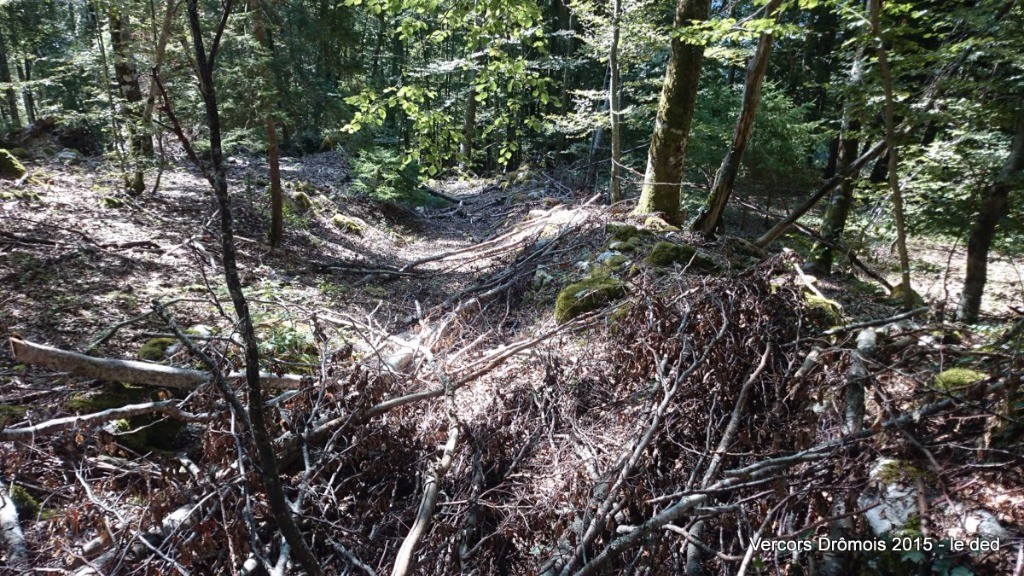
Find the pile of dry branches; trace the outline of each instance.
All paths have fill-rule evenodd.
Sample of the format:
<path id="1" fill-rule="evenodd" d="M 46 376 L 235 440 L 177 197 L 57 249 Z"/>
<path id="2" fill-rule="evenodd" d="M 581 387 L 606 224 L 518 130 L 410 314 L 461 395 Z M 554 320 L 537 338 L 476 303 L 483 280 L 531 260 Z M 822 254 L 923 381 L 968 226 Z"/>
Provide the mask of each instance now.
<path id="1" fill-rule="evenodd" d="M 820 330 L 806 324 L 802 288 L 784 256 L 729 277 L 644 272 L 632 278 L 631 297 L 607 310 L 510 344 L 482 349 L 485 315 L 504 315 L 536 263 L 550 257 L 557 242 L 522 245 L 507 273 L 418 319 L 421 336 L 415 344 L 398 338 L 398 349 L 413 352 L 400 369 L 341 351 L 325 351 L 319 377 L 268 401 L 269 422 L 299 525 L 327 573 L 444 574 L 744 573 L 756 565 L 836 561 L 832 558 L 754 554 L 757 539 L 791 539 L 833 534 L 857 518 L 858 497 L 868 487 L 871 452 L 909 452 L 945 473 L 950 455 L 925 438 L 971 437 L 977 430 L 929 421 L 930 415 L 989 409 L 1001 382 L 989 381 L 969 397 L 934 398 L 909 416 L 899 410 L 909 400 L 886 397 L 878 386 L 869 394 L 867 426 L 844 428 L 850 351 L 841 340 L 813 357 L 831 356 L 832 361 L 804 362 Z M 240 424 L 209 385 L 199 387 L 183 400 L 163 400 L 156 412 L 188 421 L 195 440 L 186 453 L 138 455 L 119 445 L 117 427 L 96 425 L 113 417 L 74 419 L 29 430 L 3 429 L 7 466 L 64 513 L 33 524 L 24 539 L 30 551 L 8 560 L 90 573 L 227 573 L 286 572 L 290 555 L 259 492 L 262 478 Z M 873 363 L 869 380 L 892 372 Z M 352 319 L 333 319 L 371 331 Z"/>

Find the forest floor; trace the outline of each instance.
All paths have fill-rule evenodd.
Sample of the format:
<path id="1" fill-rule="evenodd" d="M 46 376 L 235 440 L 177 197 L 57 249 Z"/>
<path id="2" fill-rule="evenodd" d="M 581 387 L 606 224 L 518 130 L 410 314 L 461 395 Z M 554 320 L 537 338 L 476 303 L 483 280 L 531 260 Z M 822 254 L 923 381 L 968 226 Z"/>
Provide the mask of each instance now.
<path id="1" fill-rule="evenodd" d="M 634 299 L 620 313 L 637 326 L 625 329 L 588 314 L 561 325 L 553 313 L 560 288 L 608 268 L 610 222 L 642 224 L 621 211 L 609 210 L 544 174 L 518 173 L 496 181 L 449 182 L 437 186 L 456 201 L 421 207 L 347 195 L 347 160 L 336 153 L 282 159 L 288 201 L 283 246 L 272 250 L 264 239 L 269 219 L 264 162 L 234 157 L 229 164 L 241 272 L 268 369 L 330 379 L 326 367 L 351 359 L 391 377 L 366 387 L 365 400 L 337 390 L 338 403 L 373 412 L 386 399 L 430 391 L 439 382 L 460 381 L 458 416 L 473 447 L 455 463 L 450 499 L 457 508 L 489 491 L 495 496 L 491 512 L 474 512 L 483 571 L 527 573 L 565 553 L 572 521 L 567 506 L 583 507 L 632 441 L 636 422 L 648 422 L 651 391 L 638 388 L 652 367 L 642 348 L 666 354 L 665 343 L 646 333 L 689 299 L 704 324 L 714 325 L 716 305 L 739 335 L 725 337 L 731 347 L 707 360 L 728 362 L 731 353 L 745 358 L 703 373 L 704 383 L 729 382 L 706 392 L 715 404 L 683 406 L 674 418 L 664 413 L 651 426 L 665 426 L 684 445 L 707 449 L 704 424 L 682 433 L 686 415 L 722 411 L 757 365 L 762 346 L 780 350 L 768 363 L 780 396 L 760 409 L 803 413 L 791 404 L 797 388 L 784 389 L 801 356 L 781 343 L 815 340 L 828 323 L 815 326 L 800 304 L 800 285 L 785 254 L 744 272 L 749 263 L 720 245 L 701 247 L 729 278 L 693 274 L 689 264 L 659 278 L 627 254 Z M 154 299 L 169 305 L 174 318 L 227 363 L 238 365 L 227 294 L 219 269 L 219 223 L 207 185 L 194 171 L 168 167 L 157 191 L 131 200 L 122 194 L 120 172 L 97 158 L 74 163 L 29 162 L 30 179 L 0 189 L 0 334 L 102 357 L 136 359 L 199 367 L 152 311 Z M 343 511 L 330 520 L 354 531 L 336 541 L 382 571 L 418 502 L 414 472 L 444 443 L 445 405 L 440 399 L 431 405 L 408 404 L 365 435 L 371 452 L 388 451 L 394 462 L 355 466 L 379 487 L 346 487 L 366 503 L 331 501 Z M 91 464 L 79 484 L 94 483 L 88 517 L 96 520 L 119 494 L 138 494 L 139 486 L 102 465 L 103 456 L 124 467 L 144 452 L 114 431 L 69 448 L 46 444 L 37 455 L 0 444 L 6 474 L 49 509 L 26 532 L 42 565 L 66 566 L 87 553 L 71 549 L 97 531 L 53 512 L 86 496 L 67 476 L 72 451 Z M 87 409 L 106 389 L 95 381 L 27 367 L 0 351 L 0 404 L 18 409 L 0 414 L 0 429 Z M 1024 527 L 1024 492 L 1020 474 L 989 476 L 985 468 L 1017 458 L 998 450 L 986 463 L 938 453 L 962 498 L 998 516 L 1011 533 Z M 897 351 L 889 367 L 878 366 L 888 402 L 905 409 L 931 397 L 914 386 L 970 352 L 968 335 L 964 349 Z M 932 303 L 945 298 L 951 311 L 963 276 L 964 249 L 951 251 L 935 241 L 918 240 L 913 245 L 915 285 Z M 899 313 L 875 287 L 848 274 L 817 280 L 823 294 L 841 304 L 846 324 L 879 319 Z M 998 317 L 1023 293 L 1019 261 L 998 255 L 992 264 L 984 307 Z M 660 498 L 658 487 L 683 485 L 684 472 L 660 459 L 680 450 L 660 443 L 642 482 L 629 489 L 646 498 Z M 824 424 L 808 438 L 779 441 L 777 431 L 802 425 L 803 415 L 764 424 L 761 454 L 804 448 L 836 432 Z M 164 443 L 149 458 L 182 452 L 205 468 L 220 461 L 208 451 L 219 441 L 183 436 Z M 215 553 L 192 542 L 193 550 L 174 549 L 173 556 L 184 566 L 202 566 Z M 847 363 L 840 354 L 813 376 L 818 383 L 843 381 Z M 895 278 L 887 244 L 876 242 L 865 261 Z M 440 521 L 430 547 L 459 532 L 462 520 Z M 1005 567 L 1009 555 L 974 559 L 976 574 Z M 651 240 L 694 242 L 687 234 L 656 228 Z M 649 514 L 651 500 L 621 512 L 637 525 Z M 790 531 L 812 519 L 821 502 L 788 519 Z M 715 345 L 723 338 L 695 324 L 693 340 Z M 167 507 L 203 492 L 199 477 L 194 488 L 168 497 Z M 906 458 L 906 448 L 879 441 L 877 452 Z M 915 330 L 963 338 L 964 331 L 944 328 L 940 317 L 936 327 Z M 306 464 L 305 481 L 340 469 Z M 462 554 L 451 549 L 424 560 L 424 570 L 442 558 Z M 851 456 L 866 475 L 872 461 L 863 454 Z M 281 437 L 297 427 L 282 410 Z M 653 547 L 651 554 L 677 560 L 675 551 Z M 46 546 L 56 546 L 65 556 L 46 560 Z M 228 538 L 246 542 L 235 528 L 223 527 Z M 338 370 L 353 377 L 361 371 L 354 363 Z M 551 533 L 529 533 L 539 525 L 552 525 Z M 807 243 L 790 236 L 798 252 Z M 216 560 L 239 567 L 239 558 Z"/>

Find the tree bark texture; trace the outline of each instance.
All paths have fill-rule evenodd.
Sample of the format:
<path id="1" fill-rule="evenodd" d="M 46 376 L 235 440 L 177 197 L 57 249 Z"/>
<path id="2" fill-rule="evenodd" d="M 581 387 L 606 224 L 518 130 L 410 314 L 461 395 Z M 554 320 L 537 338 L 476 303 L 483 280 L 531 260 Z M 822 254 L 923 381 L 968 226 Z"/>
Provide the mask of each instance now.
<path id="1" fill-rule="evenodd" d="M 701 73 L 704 45 L 686 43 L 681 37 L 674 37 L 671 42 L 671 52 L 661 93 L 649 150 L 647 167 L 636 213 L 640 214 L 658 212 L 663 213 L 670 222 L 677 223 L 681 221 L 680 204 L 680 194 L 686 146 L 696 104 L 699 79 Z M 710 0 L 678 0 L 674 21 L 674 28 L 679 29 L 692 23 L 708 20 L 710 10 Z"/>
<path id="2" fill-rule="evenodd" d="M 1011 151 L 995 183 L 989 187 L 985 198 L 971 230 L 968 242 L 967 268 L 963 290 L 958 305 L 957 315 L 959 320 L 966 322 L 973 322 L 977 320 L 983 293 L 987 278 L 987 267 L 988 253 L 995 235 L 998 223 L 1009 211 L 1009 195 L 1015 184 L 1019 187 L 1024 169 L 1024 98 L 1021 98 L 1015 124 Z"/>
<path id="3" fill-rule="evenodd" d="M 758 106 L 774 38 L 770 32 L 761 35 L 754 53 L 747 66 L 741 109 L 734 130 L 730 147 L 715 177 L 704 211 L 695 223 L 696 228 L 706 237 L 710 238 L 720 226 L 723 214 L 739 171 L 743 155 L 753 131 Z M 766 7 L 766 16 L 774 19 L 782 0 L 771 0 Z"/>

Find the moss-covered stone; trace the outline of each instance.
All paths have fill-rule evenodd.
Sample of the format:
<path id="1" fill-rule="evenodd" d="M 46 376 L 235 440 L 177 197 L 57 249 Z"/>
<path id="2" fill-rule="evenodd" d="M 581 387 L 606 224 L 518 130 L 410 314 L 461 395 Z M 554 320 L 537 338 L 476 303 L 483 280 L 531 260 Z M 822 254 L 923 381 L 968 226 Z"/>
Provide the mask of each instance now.
<path id="1" fill-rule="evenodd" d="M 555 308 L 555 321 L 560 324 L 567 322 L 585 313 L 602 307 L 613 301 L 624 297 L 626 293 L 624 283 L 611 277 L 598 275 L 567 286 L 561 290 L 556 299 Z"/>
<path id="2" fill-rule="evenodd" d="M 296 191 L 290 197 L 292 206 L 294 207 L 297 212 L 305 212 L 311 209 L 313 205 L 312 200 L 308 194 L 302 191 Z"/>
<path id="3" fill-rule="evenodd" d="M 105 196 L 100 198 L 100 204 L 102 208 L 109 209 L 115 209 L 123 207 L 126 203 L 123 199 L 111 196 Z"/>
<path id="4" fill-rule="evenodd" d="M 662 218 L 657 216 L 650 216 L 645 221 L 643 227 L 645 229 L 656 233 L 677 232 L 681 230 L 680 228 L 671 224 Z"/>
<path id="5" fill-rule="evenodd" d="M 934 379 L 935 388 L 947 392 L 954 392 L 965 388 L 977 382 L 988 378 L 988 374 L 978 371 L 966 368 L 950 368 L 936 375 Z"/>
<path id="6" fill-rule="evenodd" d="M 9 151 L 12 155 L 19 159 L 27 159 L 31 157 L 31 154 L 25 148 L 17 147 L 15 148 L 11 148 Z"/>
<path id="7" fill-rule="evenodd" d="M 885 460 L 877 467 L 873 473 L 874 478 L 884 485 L 888 485 L 900 483 L 909 483 L 925 477 L 925 473 L 920 469 L 905 461 L 897 460 Z"/>
<path id="8" fill-rule="evenodd" d="M 625 241 L 613 240 L 608 245 L 608 249 L 614 251 L 632 251 L 636 249 L 635 245 Z"/>
<path id="9" fill-rule="evenodd" d="M 65 148 L 56 154 L 55 159 L 66 164 L 74 164 L 79 162 L 85 158 L 82 153 L 75 149 L 71 148 Z"/>
<path id="10" fill-rule="evenodd" d="M 629 224 L 619 223 L 608 223 L 606 226 L 606 230 L 610 235 L 613 240 L 628 242 L 631 238 L 638 237 L 643 233 L 637 227 Z"/>
<path id="11" fill-rule="evenodd" d="M 671 242 L 663 241 L 656 244 L 644 259 L 644 263 L 653 266 L 667 267 L 678 264 L 682 266 L 690 265 L 704 271 L 717 271 L 717 265 L 711 258 L 701 253 L 692 246 L 676 244 Z"/>
<path id="12" fill-rule="evenodd" d="M 23 420 L 28 408 L 21 406 L 0 405 L 0 430 L 6 426 Z"/>
<path id="13" fill-rule="evenodd" d="M 14 485 L 9 492 L 10 497 L 18 514 L 19 520 L 24 521 L 33 521 L 38 517 L 40 510 L 40 506 L 37 500 L 26 490 L 20 486 Z"/>
<path id="14" fill-rule="evenodd" d="M 844 324 L 845 316 L 841 306 L 835 301 L 805 291 L 804 296 L 808 316 L 812 323 L 820 327 L 828 327 L 840 325 Z"/>
<path id="15" fill-rule="evenodd" d="M 623 266 L 629 262 L 629 258 L 624 255 L 620 254 L 614 254 L 605 260 L 602 264 L 606 267 L 612 270 L 615 270 Z"/>
<path id="16" fill-rule="evenodd" d="M 139 349 L 138 354 L 140 359 L 152 361 L 160 361 L 165 355 L 167 350 L 178 341 L 173 338 L 153 338 L 144 343 Z"/>
<path id="17" fill-rule="evenodd" d="M 184 425 L 181 421 L 150 415 L 129 418 L 123 425 L 117 427 L 119 431 L 135 430 L 139 431 L 118 436 L 117 440 L 135 451 L 148 451 L 152 449 L 172 449 L 176 447 L 178 434 Z M 131 385 L 120 383 L 107 383 L 102 390 L 74 395 L 65 404 L 68 410 L 80 413 L 92 413 L 133 404 L 159 400 L 163 397 L 158 390 L 148 387 Z"/>
<path id="18" fill-rule="evenodd" d="M 16 157 L 12 153 L 5 149 L 0 149 L 0 177 L 14 179 L 21 178 L 26 173 L 26 169 Z"/>
<path id="19" fill-rule="evenodd" d="M 336 214 L 332 219 L 332 224 L 343 232 L 361 236 L 368 225 L 361 219 L 341 214 Z"/>
<path id="20" fill-rule="evenodd" d="M 894 305 L 900 306 L 907 309 L 917 308 L 925 305 L 925 301 L 921 295 L 910 287 L 901 284 L 894 287 L 888 298 L 888 302 Z"/>

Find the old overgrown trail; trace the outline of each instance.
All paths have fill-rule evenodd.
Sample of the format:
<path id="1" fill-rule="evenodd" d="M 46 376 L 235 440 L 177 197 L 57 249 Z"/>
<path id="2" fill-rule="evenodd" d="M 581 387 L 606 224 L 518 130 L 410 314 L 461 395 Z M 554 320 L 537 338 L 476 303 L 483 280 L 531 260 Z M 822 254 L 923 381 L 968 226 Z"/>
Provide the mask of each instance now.
<path id="1" fill-rule="evenodd" d="M 862 281 L 849 278 L 816 279 L 803 272 L 796 252 L 763 253 L 738 239 L 708 242 L 655 218 L 636 217 L 562 184 L 554 174 L 525 170 L 488 181 L 435 183 L 423 206 L 350 193 L 347 155 L 326 153 L 282 160 L 287 204 L 284 243 L 273 251 L 262 237 L 267 226 L 265 165 L 243 154 L 227 163 L 242 277 L 260 343 L 274 449 L 299 526 L 325 573 L 438 573 L 587 574 L 641 570 L 658 574 L 718 563 L 740 572 L 784 560 L 754 550 L 755 540 L 880 539 L 892 528 L 939 541 L 997 538 L 1004 549 L 973 555 L 938 549 L 927 561 L 982 573 L 1012 573 L 1023 512 L 1019 420 L 1020 331 L 992 336 L 950 324 L 927 305 L 905 313 Z M 220 364 L 235 387 L 242 357 L 220 270 L 215 207 L 198 174 L 168 166 L 158 192 L 133 200 L 112 192 L 120 180 L 102 160 L 84 159 L 77 164 L 38 163 L 31 182 L 5 185 L 24 194 L 2 203 L 0 329 L 14 337 L 0 364 L 0 448 L 8 481 L 0 488 L 19 505 L 0 509 L 0 556 L 10 565 L 88 574 L 140 569 L 163 573 L 255 573 L 257 565 L 283 573 L 292 560 L 271 519 L 252 447 L 199 361 L 199 353 Z M 864 559 L 808 550 L 811 562 L 842 575 Z M 878 571 L 916 570 L 922 562 L 895 552 L 873 560 Z"/>

